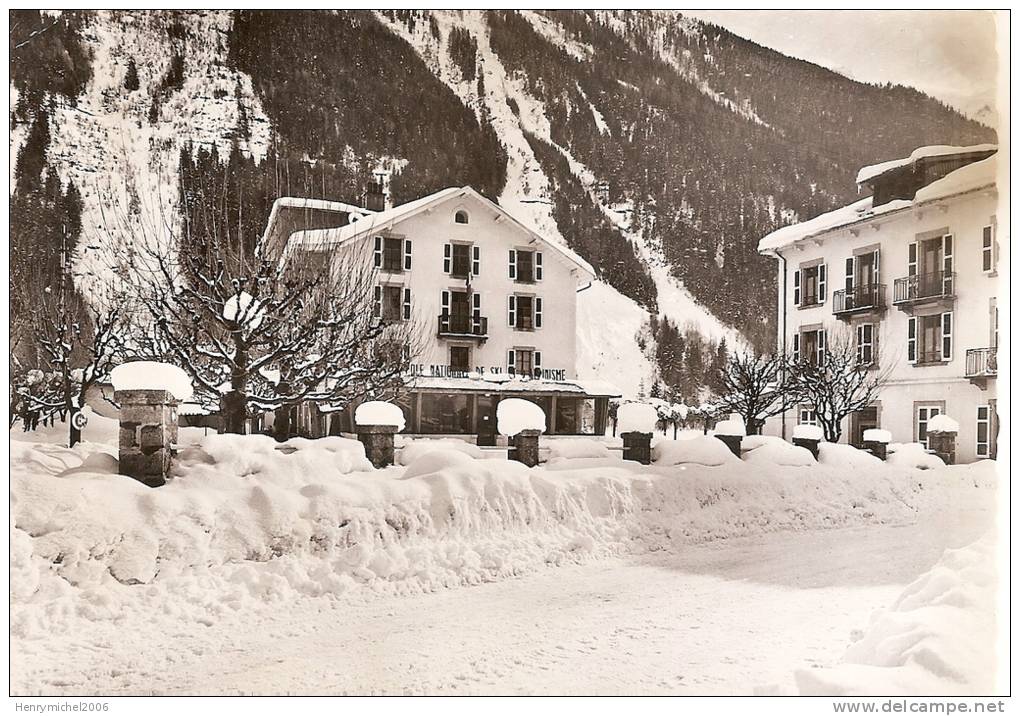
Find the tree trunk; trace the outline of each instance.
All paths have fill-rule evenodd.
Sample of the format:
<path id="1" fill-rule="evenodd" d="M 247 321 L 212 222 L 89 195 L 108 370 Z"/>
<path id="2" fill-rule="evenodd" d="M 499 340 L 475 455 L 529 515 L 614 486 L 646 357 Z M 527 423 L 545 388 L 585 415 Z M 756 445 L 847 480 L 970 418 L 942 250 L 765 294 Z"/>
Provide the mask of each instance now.
<path id="1" fill-rule="evenodd" d="M 223 432 L 233 434 L 246 434 L 247 380 L 248 351 L 247 346 L 237 332 L 234 336 L 235 353 L 234 358 L 234 367 L 231 377 L 231 391 L 223 396 Z"/>
<path id="2" fill-rule="evenodd" d="M 279 442 L 285 442 L 290 436 L 290 428 L 292 408 L 289 405 L 276 409 L 275 414 L 273 427 L 274 433 L 274 438 Z"/>

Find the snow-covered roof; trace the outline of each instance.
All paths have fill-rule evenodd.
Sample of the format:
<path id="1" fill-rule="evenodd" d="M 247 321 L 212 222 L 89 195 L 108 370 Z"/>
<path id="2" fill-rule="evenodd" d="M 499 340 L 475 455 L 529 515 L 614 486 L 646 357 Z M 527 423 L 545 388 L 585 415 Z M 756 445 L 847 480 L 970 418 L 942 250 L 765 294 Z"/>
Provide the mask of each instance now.
<path id="1" fill-rule="evenodd" d="M 963 147 L 946 145 L 936 145 L 921 147 L 914 150 L 909 157 L 897 159 L 863 167 L 859 170 L 856 181 L 859 184 L 867 182 L 889 171 L 918 162 L 923 159 L 951 156 L 997 150 L 997 144 L 982 144 Z"/>
<path id="2" fill-rule="evenodd" d="M 416 389 L 462 391 L 468 390 L 501 393 L 572 393 L 594 397 L 619 397 L 620 391 L 608 383 L 576 380 L 555 381 L 511 376 L 505 375 L 494 375 L 483 377 L 448 377 L 416 376 L 408 379 L 408 386 Z"/>
<path id="3" fill-rule="evenodd" d="M 262 244 L 265 246 L 273 232 L 282 209 L 311 210 L 362 215 L 362 217 L 377 213 L 362 207 L 342 202 L 317 199 L 284 196 L 275 200 L 262 237 Z"/>
<path id="4" fill-rule="evenodd" d="M 593 267 L 581 257 L 564 245 L 549 240 L 519 221 L 504 209 L 468 186 L 447 188 L 422 198 L 392 208 L 385 211 L 367 215 L 359 221 L 342 227 L 297 231 L 292 234 L 286 247 L 287 252 L 303 248 L 316 249 L 339 245 L 367 236 L 374 232 L 390 229 L 397 224 L 452 198 L 471 196 L 510 220 L 518 228 L 555 251 L 563 258 L 577 266 L 594 279 L 595 273 Z"/>
<path id="5" fill-rule="evenodd" d="M 997 171 L 997 154 L 983 160 L 969 164 L 918 190 L 913 200 L 899 199 L 888 202 L 877 207 L 872 207 L 872 197 L 867 197 L 851 204 L 820 215 L 808 220 L 783 227 L 763 237 L 758 243 L 758 251 L 762 253 L 773 253 L 802 240 L 808 239 L 861 222 L 953 196 L 995 186 Z"/>

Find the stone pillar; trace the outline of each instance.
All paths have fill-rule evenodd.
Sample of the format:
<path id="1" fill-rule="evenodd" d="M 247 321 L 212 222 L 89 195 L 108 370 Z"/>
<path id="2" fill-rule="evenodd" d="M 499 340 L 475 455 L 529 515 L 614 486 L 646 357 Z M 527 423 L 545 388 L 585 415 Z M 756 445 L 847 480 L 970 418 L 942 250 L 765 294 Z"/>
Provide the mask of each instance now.
<path id="1" fill-rule="evenodd" d="M 398 427 L 390 425 L 356 425 L 358 440 L 364 444 L 367 458 L 377 468 L 383 468 L 394 464 L 394 437 Z"/>
<path id="2" fill-rule="evenodd" d="M 169 391 L 159 389 L 139 390 L 115 390 L 114 399 L 120 406 L 119 469 L 121 473 L 130 476 L 152 488 L 165 485 L 176 448 L 178 433 L 177 401 Z"/>
<path id="3" fill-rule="evenodd" d="M 792 443 L 796 446 L 802 447 L 809 450 L 816 461 L 818 460 L 819 452 L 819 445 L 820 441 L 816 439 L 810 439 L 796 436 L 792 438 Z"/>
<path id="4" fill-rule="evenodd" d="M 864 441 L 863 444 L 864 449 L 880 459 L 884 461 L 887 459 L 888 449 L 888 443 L 876 441 Z"/>
<path id="5" fill-rule="evenodd" d="M 635 461 L 647 465 L 651 463 L 651 433 L 637 432 L 625 432 L 621 434 L 624 448 L 623 455 L 624 459 Z"/>
<path id="6" fill-rule="evenodd" d="M 955 463 L 955 448 L 956 432 L 935 432 L 929 430 L 927 434 L 930 449 L 934 451 L 938 457 L 942 459 L 947 465 L 951 465 Z"/>
<path id="7" fill-rule="evenodd" d="M 722 441 L 736 457 L 741 458 L 741 445 L 743 436 L 737 435 L 720 435 L 718 434 L 714 436 Z"/>
<path id="8" fill-rule="evenodd" d="M 539 437 L 542 431 L 529 429 L 520 431 L 514 438 L 514 446 L 509 452 L 510 459 L 517 461 L 529 467 L 535 467 L 539 462 Z"/>

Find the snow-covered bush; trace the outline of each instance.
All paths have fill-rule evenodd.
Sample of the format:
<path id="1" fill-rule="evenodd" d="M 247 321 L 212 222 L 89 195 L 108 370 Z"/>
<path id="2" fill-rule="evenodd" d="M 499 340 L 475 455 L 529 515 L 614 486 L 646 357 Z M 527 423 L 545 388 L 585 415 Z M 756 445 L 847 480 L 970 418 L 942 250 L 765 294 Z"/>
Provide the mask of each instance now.
<path id="1" fill-rule="evenodd" d="M 631 402 L 622 404 L 618 411 L 618 432 L 622 434 L 630 432 L 647 433 L 655 433 L 656 425 L 659 420 L 659 416 L 654 406 L 644 403 Z"/>
<path id="2" fill-rule="evenodd" d="M 438 473 L 453 468 L 471 467 L 475 461 L 465 453 L 451 449 L 439 449 L 422 453 L 409 463 L 403 475 L 403 479 L 409 479 Z"/>
<path id="3" fill-rule="evenodd" d="M 959 425 L 957 421 L 945 414 L 939 414 L 929 420 L 927 428 L 929 432 L 952 433 L 959 433 Z"/>
<path id="4" fill-rule="evenodd" d="M 116 366 L 111 372 L 111 380 L 115 390 L 167 390 L 179 401 L 189 400 L 193 393 L 192 382 L 185 371 L 174 365 L 153 361 L 132 361 Z"/>
<path id="5" fill-rule="evenodd" d="M 354 417 L 356 426 L 391 426 L 396 428 L 398 432 L 404 431 L 405 425 L 405 419 L 402 411 L 399 406 L 383 401 L 367 401 L 357 406 Z"/>
<path id="6" fill-rule="evenodd" d="M 843 468 L 851 470 L 866 469 L 873 469 L 882 465 L 883 461 L 868 452 L 846 444 L 822 442 L 819 446 L 819 455 L 818 462 L 827 465 L 837 468 Z"/>
<path id="7" fill-rule="evenodd" d="M 768 464 L 791 467 L 813 467 L 816 463 L 810 451 L 805 448 L 794 445 L 777 436 L 746 436 L 741 443 L 742 459 L 747 462 L 757 464 Z"/>
<path id="8" fill-rule="evenodd" d="M 400 465 L 407 466 L 423 455 L 431 452 L 442 451 L 453 451 L 460 452 L 472 458 L 478 459 L 484 456 L 483 451 L 476 445 L 457 439 L 425 439 L 407 440 L 397 454 L 397 460 Z"/>
<path id="9" fill-rule="evenodd" d="M 886 462 L 893 465 L 916 468 L 924 470 L 944 467 L 945 463 L 938 456 L 928 453 L 924 445 L 920 443 L 889 443 Z"/>
<path id="10" fill-rule="evenodd" d="M 706 466 L 718 466 L 730 463 L 736 463 L 740 460 L 719 440 L 710 436 L 698 435 L 690 439 L 673 441 L 663 440 L 653 446 L 652 455 L 654 464 L 661 466 L 686 465 L 690 464 Z"/>
<path id="11" fill-rule="evenodd" d="M 500 434 L 508 437 L 516 435 L 524 430 L 538 430 L 544 432 L 546 425 L 546 416 L 541 407 L 531 401 L 515 398 L 500 400 L 497 406 L 497 428 Z"/>

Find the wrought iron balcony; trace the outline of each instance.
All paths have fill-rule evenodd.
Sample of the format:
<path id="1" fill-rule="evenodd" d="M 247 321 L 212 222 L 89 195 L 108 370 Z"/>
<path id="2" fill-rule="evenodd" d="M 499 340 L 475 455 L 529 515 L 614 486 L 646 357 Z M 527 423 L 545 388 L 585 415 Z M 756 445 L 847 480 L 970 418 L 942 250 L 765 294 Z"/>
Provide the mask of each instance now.
<path id="1" fill-rule="evenodd" d="M 926 274 L 921 274 L 895 279 L 893 304 L 900 306 L 907 306 L 952 299 L 955 295 L 955 272 L 934 272 Z"/>
<path id="2" fill-rule="evenodd" d="M 982 378 L 995 377 L 997 374 L 997 348 L 993 347 L 988 348 L 968 349 L 966 353 L 965 377 L 969 378 Z"/>
<path id="3" fill-rule="evenodd" d="M 438 320 L 438 336 L 443 337 L 460 337 L 475 338 L 483 340 L 487 338 L 487 318 L 468 315 L 439 315 Z"/>
<path id="4" fill-rule="evenodd" d="M 835 291 L 833 295 L 833 314 L 838 317 L 848 316 L 853 314 L 885 310 L 885 294 L 886 286 L 882 284 L 868 284 L 853 287 L 849 290 L 843 289 Z"/>

